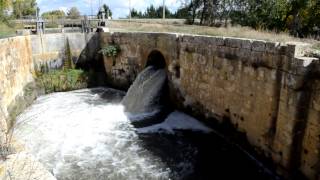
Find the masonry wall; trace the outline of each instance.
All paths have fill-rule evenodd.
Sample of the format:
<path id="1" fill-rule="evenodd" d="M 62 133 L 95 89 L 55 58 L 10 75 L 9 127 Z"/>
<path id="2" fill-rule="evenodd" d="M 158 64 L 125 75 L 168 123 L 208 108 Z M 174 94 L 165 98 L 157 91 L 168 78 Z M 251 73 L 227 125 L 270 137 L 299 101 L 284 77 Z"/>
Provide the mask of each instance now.
<path id="1" fill-rule="evenodd" d="M 91 33 L 87 34 L 83 33 L 58 33 L 56 34 L 35 35 L 31 36 L 32 56 L 33 60 L 37 66 L 39 66 L 47 64 L 49 68 L 60 68 L 63 63 L 63 59 L 65 59 L 66 55 L 65 51 L 69 43 L 72 58 L 75 63 L 80 59 L 84 60 L 93 59 L 94 55 L 94 52 L 99 44 L 98 34 Z"/>
<path id="2" fill-rule="evenodd" d="M 4 118 L 9 115 L 7 109 L 10 104 L 14 101 L 16 96 L 21 95 L 23 89 L 25 85 L 33 80 L 32 74 L 31 73 L 33 64 L 32 57 L 32 52 L 31 48 L 30 37 L 26 36 L 17 37 L 2 39 L 0 39 L 0 101 L 0 119 L 2 119 L 1 124 L 1 129 L 6 129 L 7 127 Z"/>
<path id="3" fill-rule="evenodd" d="M 34 70 L 46 64 L 49 69 L 56 68 L 60 68 L 66 55 L 65 53 L 67 41 L 69 42 L 72 57 L 74 62 L 83 61 L 94 58 L 99 42 L 94 34 L 87 34 L 76 33 L 72 34 L 53 34 L 26 36 L 20 36 L 4 39 L 0 39 L 0 143 L 1 155 L 4 155 L 3 152 L 8 145 L 9 130 L 11 127 L 13 119 L 10 116 L 18 111 L 21 111 L 29 104 L 23 101 L 32 101 L 36 97 L 35 90 L 28 86 L 34 83 Z M 44 167 L 29 155 L 25 155 L 25 152 L 19 152 L 24 149 L 19 146 L 14 139 L 10 144 L 10 154 L 6 157 L 9 159 L 0 163 L 0 177 L 6 179 L 8 172 L 11 176 L 24 179 L 26 174 L 32 177 L 43 179 L 55 179 L 50 173 L 46 171 Z M 31 171 L 25 172 L 29 168 L 6 168 L 12 167 L 12 163 L 17 167 L 33 167 Z"/>
<path id="4" fill-rule="evenodd" d="M 59 33 L 61 34 L 50 34 L 26 36 L 19 36 L 10 38 L 0 39 L 0 109 L 1 107 L 0 117 L 8 117 L 8 107 L 13 104 L 17 96 L 23 96 L 23 88 L 29 83 L 33 81 L 33 74 L 34 68 L 38 68 L 42 65 L 47 64 L 49 68 L 60 68 L 66 55 L 65 53 L 67 42 L 68 41 L 74 62 L 82 61 L 86 61 L 89 59 L 94 59 L 99 44 L 98 35 L 93 34 L 73 33 L 66 34 Z"/>
<path id="5" fill-rule="evenodd" d="M 320 84 L 319 61 L 312 58 L 301 57 L 301 51 L 293 45 L 286 45 L 254 40 L 216 37 L 153 33 L 140 33 L 86 34 L 77 33 L 73 34 L 51 34 L 40 36 L 22 36 L 0 40 L 0 106 L 1 132 L 6 131 L 5 118 L 8 114 L 8 106 L 14 102 L 17 96 L 22 95 L 24 86 L 33 81 L 32 72 L 34 67 L 46 63 L 52 69 L 60 66 L 65 55 L 66 42 L 69 41 L 70 47 L 74 60 L 80 64 L 85 64 L 90 61 L 94 65 L 98 56 L 97 49 L 108 44 L 119 44 L 121 51 L 115 59 L 104 57 L 104 64 L 109 84 L 122 89 L 128 88 L 140 71 L 144 69 L 149 55 L 152 51 L 156 50 L 162 53 L 166 61 L 171 95 L 178 108 L 189 109 L 193 114 L 200 113 L 209 119 L 213 118 L 218 122 L 229 121 L 241 132 L 245 133 L 250 143 L 272 159 L 282 168 L 292 174 L 298 170 L 311 179 L 319 179 L 320 117 Z"/>
<path id="6" fill-rule="evenodd" d="M 105 33 L 102 38 L 102 46 L 109 44 L 119 44 L 121 51 L 115 59 L 108 57 L 104 58 L 105 66 L 110 84 L 125 89 L 132 83 L 138 73 L 145 67 L 148 56 L 153 50 L 160 51 L 165 58 L 167 65 L 168 77 L 171 90 L 171 95 L 178 108 L 190 109 L 194 113 L 201 113 L 209 119 L 213 117 L 217 122 L 230 121 L 240 132 L 244 132 L 250 143 L 279 165 L 279 169 L 284 169 L 292 175 L 298 170 L 311 179 L 318 178 L 320 134 L 319 83 L 319 61 L 313 58 L 298 57 L 303 55 L 299 48 L 293 45 L 286 45 L 255 40 L 218 37 L 199 36 L 153 33 L 117 33 L 109 34 Z"/>

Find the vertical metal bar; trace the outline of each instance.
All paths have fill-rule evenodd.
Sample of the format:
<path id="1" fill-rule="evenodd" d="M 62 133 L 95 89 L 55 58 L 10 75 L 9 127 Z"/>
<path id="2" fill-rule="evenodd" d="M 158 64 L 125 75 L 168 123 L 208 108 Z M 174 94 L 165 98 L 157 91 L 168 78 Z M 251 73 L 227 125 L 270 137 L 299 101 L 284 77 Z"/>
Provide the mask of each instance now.
<path id="1" fill-rule="evenodd" d="M 129 0 L 129 18 L 131 21 L 131 0 Z"/>
<path id="2" fill-rule="evenodd" d="M 165 18 L 165 0 L 163 0 L 163 21 Z"/>

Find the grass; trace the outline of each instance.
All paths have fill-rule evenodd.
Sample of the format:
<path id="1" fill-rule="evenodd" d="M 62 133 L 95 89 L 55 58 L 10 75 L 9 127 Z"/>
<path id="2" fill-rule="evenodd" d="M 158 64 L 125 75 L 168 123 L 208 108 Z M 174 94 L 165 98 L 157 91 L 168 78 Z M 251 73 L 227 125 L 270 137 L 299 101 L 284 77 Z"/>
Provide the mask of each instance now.
<path id="1" fill-rule="evenodd" d="M 195 25 L 191 25 L 168 23 L 157 23 L 142 21 L 135 20 L 130 22 L 121 20 L 114 20 L 109 22 L 109 26 L 112 31 L 127 31 L 150 32 L 168 32 L 190 34 L 206 35 L 215 36 L 221 36 L 234 37 L 254 39 L 264 40 L 268 41 L 277 42 L 301 42 L 313 44 L 319 43 L 320 42 L 312 39 L 302 39 L 293 37 L 286 33 L 277 33 L 269 31 L 260 31 L 247 27 L 234 26 L 225 28 L 226 27 L 219 27 L 221 28 L 204 26 Z"/>
<path id="2" fill-rule="evenodd" d="M 320 51 L 320 42 L 316 43 L 311 47 L 314 49 Z"/>
<path id="3" fill-rule="evenodd" d="M 87 87 L 87 83 L 88 77 L 87 73 L 82 70 L 74 69 L 67 69 L 65 70 L 53 70 L 46 73 L 44 73 L 38 74 L 36 79 L 39 86 L 44 88 L 45 92 L 45 93 L 60 92 L 73 90 L 80 89 Z"/>
<path id="4" fill-rule="evenodd" d="M 6 38 L 4 37 L 14 36 L 16 34 L 15 29 L 16 28 L 10 27 L 6 24 L 2 22 L 0 22 L 0 38 Z"/>

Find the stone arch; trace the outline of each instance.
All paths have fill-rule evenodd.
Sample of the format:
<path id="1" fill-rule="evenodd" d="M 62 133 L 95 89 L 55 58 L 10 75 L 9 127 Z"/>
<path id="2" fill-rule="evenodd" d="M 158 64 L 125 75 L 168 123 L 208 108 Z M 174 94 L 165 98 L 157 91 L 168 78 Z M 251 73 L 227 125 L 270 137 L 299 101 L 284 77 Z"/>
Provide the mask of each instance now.
<path id="1" fill-rule="evenodd" d="M 151 66 L 153 66 L 160 69 L 166 68 L 166 63 L 165 59 L 163 55 L 160 51 L 156 50 L 152 50 L 148 56 L 147 61 L 145 67 L 153 65 Z"/>

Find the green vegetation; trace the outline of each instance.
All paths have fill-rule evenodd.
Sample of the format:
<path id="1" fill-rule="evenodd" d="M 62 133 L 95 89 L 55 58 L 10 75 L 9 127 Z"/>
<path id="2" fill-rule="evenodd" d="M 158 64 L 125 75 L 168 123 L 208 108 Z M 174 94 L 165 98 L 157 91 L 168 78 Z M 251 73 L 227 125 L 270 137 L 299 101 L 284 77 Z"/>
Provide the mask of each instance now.
<path id="1" fill-rule="evenodd" d="M 88 73 L 84 72 L 84 71 L 79 69 L 75 69 L 75 67 L 74 63 L 72 59 L 72 55 L 69 42 L 69 39 L 67 39 L 65 47 L 65 55 L 62 69 L 56 70 L 50 70 L 47 64 L 41 66 L 35 73 L 36 83 L 37 81 L 38 86 L 44 88 L 45 92 L 46 93 L 66 91 L 74 90 L 84 88 L 88 87 L 87 86 L 88 77 Z"/>
<path id="2" fill-rule="evenodd" d="M 101 53 L 105 56 L 110 57 L 112 57 L 112 61 L 113 67 L 116 63 L 116 59 L 115 58 L 121 50 L 119 45 L 115 44 L 109 44 L 111 45 L 107 45 L 100 50 L 99 53 Z"/>
<path id="3" fill-rule="evenodd" d="M 41 88 L 37 87 L 36 83 L 32 82 L 26 85 L 23 90 L 23 95 L 19 96 L 16 97 L 14 102 L 11 103 L 8 108 L 9 115 L 8 124 L 8 129 L 9 129 L 13 128 L 16 123 L 16 117 L 25 109 L 32 104 L 33 100 L 34 101 L 41 93 L 42 95 Z"/>
<path id="4" fill-rule="evenodd" d="M 24 16 L 34 16 L 36 13 L 36 0 L 14 0 L 16 1 L 8 0 L 0 0 L 0 38 L 11 36 L 16 34 L 15 30 L 22 27 L 18 25 L 11 23 L 9 21 L 15 18 L 20 18 Z"/>
<path id="5" fill-rule="evenodd" d="M 103 12 L 105 12 L 105 16 L 106 20 L 108 17 L 112 17 L 112 12 L 108 5 L 104 4 L 103 3 L 102 9 L 100 10 L 99 11 L 97 15 L 98 17 L 102 15 L 102 13 Z M 101 13 L 101 10 L 103 11 Z"/>
<path id="6" fill-rule="evenodd" d="M 213 27 L 194 25 L 175 25 L 176 19 L 171 24 L 170 20 L 164 21 L 160 20 L 156 23 L 155 20 L 141 20 L 135 19 L 130 22 L 122 20 L 115 20 L 110 22 L 109 26 L 111 30 L 114 29 L 118 31 L 131 32 L 167 32 L 189 34 L 207 35 L 214 36 L 237 37 L 242 38 L 257 39 L 270 41 L 275 42 L 292 42 L 292 41 L 309 43 L 311 44 L 315 44 L 319 42 L 310 38 L 306 38 L 302 39 L 293 37 L 288 35 L 288 33 L 276 33 L 272 31 L 262 30 L 256 30 L 252 28 L 248 27 L 235 26 L 221 27 Z"/>
<path id="7" fill-rule="evenodd" d="M 0 22 L 4 20 L 8 14 L 7 13 L 7 9 L 12 6 L 11 0 L 0 0 Z"/>
<path id="8" fill-rule="evenodd" d="M 72 7 L 72 9 L 71 7 L 67 13 L 67 17 L 71 19 L 76 19 L 80 17 L 80 11 L 76 8 L 78 7 Z"/>
<path id="9" fill-rule="evenodd" d="M 230 23 L 234 25 L 237 24 L 243 26 L 248 26 L 258 30 L 271 30 L 277 32 L 288 32 L 292 35 L 299 37 L 307 37 L 312 36 L 316 38 L 320 38 L 320 0 L 258 0 L 260 1 L 252 0 L 212 0 L 214 1 L 206 0 L 194 0 L 190 1 L 186 0 L 185 6 L 184 6 L 179 10 L 183 16 L 187 19 L 190 24 L 195 24 L 198 17 L 200 20 L 199 25 L 220 26 L 228 26 Z"/>
<path id="10" fill-rule="evenodd" d="M 103 54 L 104 56 L 111 57 L 116 57 L 120 51 L 120 49 L 119 45 L 113 44 L 109 45 L 108 45 L 102 48 L 99 52 Z"/>
<path id="11" fill-rule="evenodd" d="M 70 46 L 69 41 L 69 39 L 67 39 L 65 47 L 65 58 L 63 66 L 64 71 L 65 70 L 70 69 L 74 69 L 75 67 L 75 65 L 72 59 L 72 55 Z"/>
<path id="12" fill-rule="evenodd" d="M 320 43 L 317 43 L 313 45 L 312 48 L 316 50 L 320 51 Z"/>
<path id="13" fill-rule="evenodd" d="M 37 7 L 36 0 L 15 0 L 12 5 L 13 7 L 13 14 L 14 18 L 20 18 L 24 16 L 35 16 L 36 14 Z"/>
<path id="14" fill-rule="evenodd" d="M 309 37 L 320 38 L 320 0 L 239 0 L 182 0 L 183 4 L 175 13 L 170 12 L 166 7 L 166 18 L 185 18 L 187 24 L 192 24 L 221 27 L 222 26 L 226 27 L 230 25 L 236 25 L 247 26 L 255 29 L 256 30 L 267 30 L 277 32 L 287 32 L 297 37 L 304 38 Z M 152 4 L 144 13 L 133 9 L 131 13 L 131 17 L 136 18 L 162 18 L 162 6 L 155 7 Z"/>
<path id="15" fill-rule="evenodd" d="M 65 12 L 61 10 L 52 10 L 54 11 L 50 11 L 42 13 L 42 18 L 50 20 L 54 20 L 62 18 L 66 16 Z"/>
<path id="16" fill-rule="evenodd" d="M 60 92 L 74 90 L 84 88 L 88 87 L 87 86 L 87 81 L 88 77 L 87 73 L 82 70 L 74 69 L 67 69 L 63 70 L 53 70 L 46 73 L 38 73 L 36 79 L 37 83 L 39 86 L 44 88 L 45 92 L 45 93 Z"/>
<path id="17" fill-rule="evenodd" d="M 1 28 L 0 33 L 0 38 L 6 37 L 10 36 L 15 35 L 15 29 L 12 27 L 11 27 L 5 23 L 1 22 L 0 23 L 0 30 Z"/>
<path id="18" fill-rule="evenodd" d="M 152 5 L 150 5 L 146 10 L 144 13 L 140 11 L 138 11 L 134 9 L 131 10 L 131 17 L 136 18 L 162 18 L 163 8 L 163 6 L 161 6 L 157 7 L 157 8 Z M 171 12 L 167 7 L 165 8 L 166 18 L 177 18 L 176 14 Z"/>

